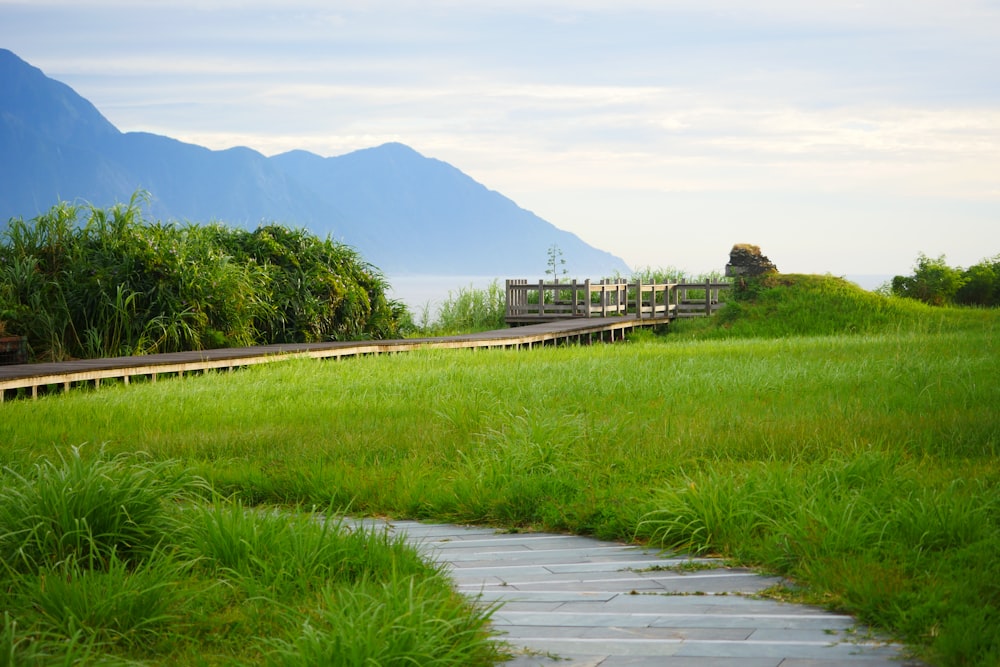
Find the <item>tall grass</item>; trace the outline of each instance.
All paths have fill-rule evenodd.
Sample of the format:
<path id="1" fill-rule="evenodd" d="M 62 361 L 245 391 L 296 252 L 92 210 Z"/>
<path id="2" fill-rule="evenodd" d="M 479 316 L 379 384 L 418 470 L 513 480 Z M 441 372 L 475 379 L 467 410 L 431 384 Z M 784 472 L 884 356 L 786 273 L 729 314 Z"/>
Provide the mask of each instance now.
<path id="1" fill-rule="evenodd" d="M 419 323 L 414 323 L 414 333 L 424 336 L 439 336 L 506 328 L 505 303 L 506 295 L 498 280 L 493 280 L 486 288 L 477 288 L 473 286 L 461 287 L 454 291 L 449 291 L 447 297 L 441 304 L 433 319 L 427 306 Z"/>
<path id="2" fill-rule="evenodd" d="M 370 656 L 379 664 L 403 664 L 416 658 L 427 664 L 491 664 L 499 653 L 487 625 L 492 608 L 475 606 L 451 590 L 446 576 L 435 566 L 427 565 L 400 535 L 352 529 L 327 513 L 255 510 L 217 498 L 206 502 L 207 488 L 188 476 L 172 473 L 173 463 L 153 463 L 125 455 L 85 457 L 75 448 L 59 462 L 44 460 L 19 472 L 7 468 L 0 498 L 0 603 L 5 611 L 0 632 L 0 665 L 93 664 L 317 664 L 315 657 L 330 651 L 348 658 Z M 366 621 L 378 618 L 381 634 L 364 630 Z"/>
<path id="3" fill-rule="evenodd" d="M 130 202 L 105 209 L 61 203 L 32 220 L 11 219 L 0 236 L 0 319 L 9 333 L 26 336 L 34 358 L 59 360 L 69 357 L 102 357 L 257 344 L 396 336 L 403 306 L 385 299 L 386 281 L 377 269 L 365 263 L 353 248 L 273 223 L 251 231 L 218 225 L 168 224 L 144 220 L 139 194 Z"/>
<path id="4" fill-rule="evenodd" d="M 276 649 L 272 664 L 290 667 L 378 665 L 452 665 L 456 667 L 491 663 L 499 657 L 489 646 L 483 644 L 484 623 L 490 612 L 470 615 L 468 606 L 458 599 L 444 576 L 419 578 L 392 572 L 390 579 L 383 581 L 364 580 L 356 587 L 326 587 L 321 594 L 320 605 L 322 612 L 304 620 L 299 634 L 292 639 L 272 642 Z"/>
<path id="5" fill-rule="evenodd" d="M 164 503 L 165 499 L 177 496 L 188 480 L 175 474 L 164 463 L 126 464 L 124 455 L 94 464 L 84 461 L 76 447 L 63 454 L 60 462 L 44 460 L 21 474 L 7 467 L 0 490 L 0 554 L 4 567 L 12 573 L 35 573 L 46 567 L 63 563 L 78 564 L 89 569 L 102 570 L 119 561 L 141 560 L 169 538 L 174 522 Z"/>
<path id="6" fill-rule="evenodd" d="M 155 461 L 178 461 L 221 493 L 249 506 L 262 503 L 348 508 L 353 512 L 571 531 L 729 556 L 786 576 L 795 587 L 775 592 L 849 611 L 905 640 L 934 665 L 995 664 L 1000 656 L 1000 578 L 994 555 L 1000 550 L 1000 397 L 996 310 L 943 310 L 869 294 L 828 277 L 787 277 L 741 303 L 741 317 L 693 322 L 664 337 L 644 337 L 625 344 L 492 352 L 434 351 L 332 362 L 298 361 L 197 378 L 80 392 L 3 405 L 0 460 L 23 472 L 36 455 L 81 442 L 104 442 L 109 455 L 130 450 L 140 441 Z M 264 632 L 283 623 L 246 602 L 238 621 Z M 333 624 L 316 615 L 308 626 L 317 632 Z M 284 635 L 281 652 L 299 644 L 297 635 Z M 776 312 L 793 335 L 767 319 Z"/>
<path id="7" fill-rule="evenodd" d="M 1000 617 L 1000 593 L 995 585 L 1000 568 L 990 555 L 1000 543 L 1000 501 L 995 464 L 984 475 L 968 477 L 959 467 L 948 477 L 883 444 L 842 452 L 819 465 L 803 462 L 724 465 L 693 473 L 661 490 L 656 498 L 657 509 L 644 516 L 637 531 L 656 544 L 698 552 L 720 551 L 786 575 L 792 582 L 807 585 L 807 591 L 788 591 L 800 597 L 851 612 L 877 627 L 891 627 L 900 638 L 915 645 L 930 646 L 932 656 L 943 664 L 994 664 L 1000 655 L 996 628 Z"/>
<path id="8" fill-rule="evenodd" d="M 721 272 L 715 271 L 693 275 L 682 269 L 670 266 L 662 267 L 647 266 L 636 268 L 628 279 L 629 283 L 640 281 L 646 284 L 689 283 L 720 282 L 727 280 Z"/>

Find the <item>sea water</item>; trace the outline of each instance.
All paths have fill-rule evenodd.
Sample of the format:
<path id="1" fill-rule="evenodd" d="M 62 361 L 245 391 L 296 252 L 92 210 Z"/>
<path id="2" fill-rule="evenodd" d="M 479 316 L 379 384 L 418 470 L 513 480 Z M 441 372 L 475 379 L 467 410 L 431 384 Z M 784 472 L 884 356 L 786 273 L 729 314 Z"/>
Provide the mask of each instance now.
<path id="1" fill-rule="evenodd" d="M 451 296 L 457 295 L 461 289 L 487 289 L 494 280 L 503 290 L 506 279 L 493 276 L 459 275 L 396 275 L 398 276 L 386 276 L 391 288 L 386 292 L 389 298 L 400 301 L 406 305 L 412 313 L 419 314 L 426 308 L 433 319 L 442 304 Z"/>

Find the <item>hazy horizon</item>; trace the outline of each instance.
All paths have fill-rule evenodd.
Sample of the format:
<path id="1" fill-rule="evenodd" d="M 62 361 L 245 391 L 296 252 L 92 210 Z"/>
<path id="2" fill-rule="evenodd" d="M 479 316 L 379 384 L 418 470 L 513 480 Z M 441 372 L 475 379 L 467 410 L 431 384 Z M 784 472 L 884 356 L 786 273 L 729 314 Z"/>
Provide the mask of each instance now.
<path id="1" fill-rule="evenodd" d="M 534 276 L 497 276 L 410 274 L 392 274 L 385 276 L 390 284 L 387 296 L 405 304 L 418 319 L 424 308 L 428 309 L 429 316 L 433 319 L 443 302 L 451 296 L 457 296 L 461 290 L 469 289 L 486 290 L 495 279 L 500 289 L 504 289 L 504 281 L 508 278 L 525 278 L 531 280 L 545 279 L 544 269 Z M 891 280 L 894 274 L 854 274 L 840 276 L 871 292 Z"/>

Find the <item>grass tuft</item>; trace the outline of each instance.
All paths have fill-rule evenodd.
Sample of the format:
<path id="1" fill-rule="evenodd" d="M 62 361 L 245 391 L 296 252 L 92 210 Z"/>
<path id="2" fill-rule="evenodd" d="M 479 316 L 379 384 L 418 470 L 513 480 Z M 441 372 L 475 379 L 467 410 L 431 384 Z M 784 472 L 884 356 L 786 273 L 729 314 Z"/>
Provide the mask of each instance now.
<path id="1" fill-rule="evenodd" d="M 190 479 L 172 472 L 170 463 L 132 462 L 133 456 L 122 455 L 85 460 L 80 447 L 73 447 L 57 463 L 47 460 L 34 464 L 29 478 L 9 468 L 5 469 L 0 494 L 0 524 L 6 528 L 0 535 L 0 557 L 6 568 L 18 573 L 35 573 L 49 566 L 78 563 L 89 569 L 105 570 L 114 562 L 130 563 L 145 558 L 170 536 L 176 522 L 166 501 L 176 499 L 193 484 Z"/>
<path id="2" fill-rule="evenodd" d="M 384 531 L 354 529 L 329 512 L 254 508 L 220 498 L 204 502 L 204 484 L 189 475 L 175 475 L 172 462 L 149 463 L 128 455 L 84 457 L 76 447 L 57 462 L 46 460 L 26 466 L 23 474 L 8 470 L 0 502 L 4 548 L 0 565 L 0 603 L 5 611 L 0 634 L 0 665 L 113 664 L 295 664 L 295 654 L 306 663 L 330 647 L 310 648 L 300 635 L 317 641 L 334 632 L 339 655 L 376 657 L 378 664 L 401 664 L 413 659 L 430 664 L 491 664 L 498 652 L 487 626 L 490 612 L 454 592 L 438 566 L 426 564 L 404 538 Z M 376 617 L 389 631 L 375 634 L 355 631 Z M 302 632 L 310 624 L 325 628 L 323 636 Z M 351 618 L 355 632 L 340 626 Z"/>
<path id="3" fill-rule="evenodd" d="M 299 635 L 291 640 L 276 642 L 272 664 L 288 667 L 379 665 L 399 664 L 455 666 L 493 665 L 500 659 L 499 646 L 486 640 L 493 634 L 488 625 L 493 609 L 481 606 L 470 613 L 466 602 L 452 591 L 446 577 L 419 578 L 394 572 L 386 581 L 365 579 L 352 588 L 329 586 L 321 594 L 320 611 L 303 621 Z"/>

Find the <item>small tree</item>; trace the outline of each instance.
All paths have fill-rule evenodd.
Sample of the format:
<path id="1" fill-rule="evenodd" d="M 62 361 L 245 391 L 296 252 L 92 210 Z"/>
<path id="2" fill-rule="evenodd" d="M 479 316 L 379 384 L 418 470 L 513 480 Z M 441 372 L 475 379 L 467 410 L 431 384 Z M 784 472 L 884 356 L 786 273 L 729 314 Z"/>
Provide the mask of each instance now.
<path id="1" fill-rule="evenodd" d="M 1000 255 L 983 260 L 979 263 L 970 267 L 963 272 L 964 282 L 955 295 L 955 302 L 959 304 L 993 307 L 1000 306 Z"/>
<path id="2" fill-rule="evenodd" d="M 961 269 L 956 269 L 948 266 L 943 255 L 935 259 L 929 258 L 921 253 L 918 258 L 913 276 L 895 276 L 892 281 L 892 293 L 898 296 L 913 298 L 932 305 L 944 305 L 953 301 L 956 294 L 965 282 Z"/>
<path id="3" fill-rule="evenodd" d="M 558 280 L 560 276 L 566 275 L 569 272 L 565 269 L 566 261 L 563 257 L 563 253 L 557 244 L 553 244 L 548 248 L 547 255 L 547 264 L 546 275 L 551 275 L 554 279 Z"/>

